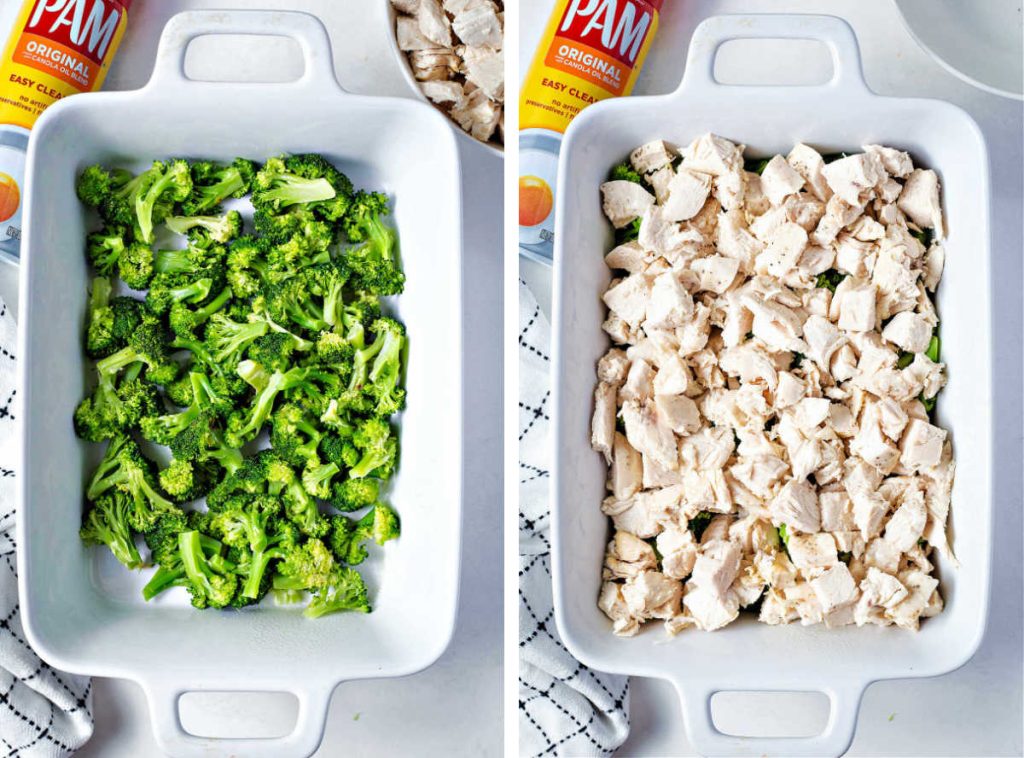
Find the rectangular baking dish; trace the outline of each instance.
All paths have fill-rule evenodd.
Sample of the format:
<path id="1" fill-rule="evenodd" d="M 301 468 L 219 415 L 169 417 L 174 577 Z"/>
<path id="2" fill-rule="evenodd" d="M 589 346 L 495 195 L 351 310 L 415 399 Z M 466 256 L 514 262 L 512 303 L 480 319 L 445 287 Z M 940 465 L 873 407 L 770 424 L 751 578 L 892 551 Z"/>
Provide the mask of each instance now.
<path id="1" fill-rule="evenodd" d="M 830 16 L 756 15 L 714 17 L 703 22 L 694 33 L 681 87 L 668 96 L 614 99 L 585 110 L 570 127 L 561 151 L 554 284 L 554 373 L 553 574 L 556 623 L 568 648 L 581 662 L 603 671 L 668 679 L 681 695 L 685 726 L 697 751 L 710 755 L 836 755 L 845 751 L 853 738 L 861 695 L 868 684 L 879 679 L 932 676 L 958 668 L 975 653 L 985 630 L 990 584 L 991 532 L 991 378 L 989 190 L 988 157 L 981 131 L 964 112 L 942 101 L 877 96 L 864 83 L 856 38 L 846 22 Z M 957 464 L 951 519 L 955 551 L 963 566 L 958 570 L 938 561 L 946 609 L 913 634 L 893 628 L 768 627 L 748 618 L 713 633 L 686 631 L 669 640 L 659 624 L 628 640 L 613 637 L 609 621 L 596 607 L 609 524 L 598 508 L 605 494 L 605 462 L 588 446 L 596 362 L 610 344 L 600 327 L 606 312 L 600 297 L 611 278 L 602 259 L 613 239 L 603 214 L 598 189 L 611 166 L 641 144 L 660 137 L 683 146 L 707 130 L 748 146 L 751 154 L 769 156 L 804 141 L 828 153 L 876 142 L 908 150 L 918 164 L 936 169 L 942 182 L 948 231 L 946 268 L 937 299 L 949 382 L 937 405 L 939 424 L 951 431 Z M 831 51 L 835 75 L 825 85 L 793 87 L 724 86 L 714 81 L 715 54 L 724 41 L 745 38 L 790 38 L 822 41 Z M 710 698 L 717 691 L 824 691 L 831 699 L 831 713 L 824 733 L 809 738 L 759 738 L 727 736 L 716 729 L 711 719 Z"/>
<path id="2" fill-rule="evenodd" d="M 139 91 L 85 95 L 62 101 L 44 114 L 33 131 L 29 152 L 20 324 L 23 448 L 21 466 L 18 552 L 23 621 L 32 647 L 50 664 L 71 672 L 136 680 L 148 695 L 159 745 L 173 755 L 308 755 L 319 745 L 332 691 L 343 680 L 406 675 L 428 666 L 440 656 L 452 635 L 457 605 L 461 518 L 461 189 L 457 149 L 450 125 L 432 107 L 411 100 L 353 96 L 337 86 L 327 32 L 314 16 L 293 12 L 203 11 L 173 16 L 163 32 L 151 81 Z M 406 291 L 388 306 L 408 327 L 407 409 L 399 419 L 401 460 L 389 497 L 402 518 L 403 535 L 370 560 L 367 575 L 374 612 L 308 619 L 296 608 L 275 607 L 272 601 L 240 612 L 197 612 L 182 592 L 145 604 L 139 592 L 146 576 L 127 573 L 102 551 L 83 547 L 79 540 L 83 487 L 100 450 L 75 438 L 70 418 L 89 381 L 81 343 L 88 274 L 83 244 L 89 220 L 73 189 L 78 171 L 95 161 L 141 169 L 156 157 L 254 158 L 304 151 L 322 152 L 362 187 L 381 188 L 391 195 L 407 281 Z M 299 699 L 296 731 L 281 739 L 220 741 L 189 736 L 179 724 L 177 698 L 189 690 L 293 692 Z M 293 38 L 304 52 L 305 74 L 286 85 L 189 81 L 183 73 L 184 52 L 192 38 L 212 34 L 278 35 Z"/>

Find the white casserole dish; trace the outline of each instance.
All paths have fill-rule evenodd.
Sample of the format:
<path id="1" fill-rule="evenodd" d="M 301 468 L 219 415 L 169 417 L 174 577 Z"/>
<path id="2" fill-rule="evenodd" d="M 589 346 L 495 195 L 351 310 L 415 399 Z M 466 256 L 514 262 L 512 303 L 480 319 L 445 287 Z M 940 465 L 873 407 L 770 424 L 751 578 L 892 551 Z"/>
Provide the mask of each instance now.
<path id="1" fill-rule="evenodd" d="M 79 96 L 56 104 L 37 122 L 29 149 L 20 325 L 23 436 L 18 541 L 23 622 L 31 645 L 50 664 L 71 672 L 136 680 L 147 693 L 158 744 L 173 755 L 299 756 L 313 753 L 321 739 L 331 693 L 341 680 L 408 675 L 433 663 L 446 648 L 453 630 L 457 606 L 461 510 L 461 194 L 457 146 L 448 124 L 434 109 L 411 100 L 351 96 L 337 86 L 326 29 L 315 17 L 298 13 L 251 11 L 202 11 L 173 16 L 163 32 L 151 81 L 140 91 Z M 408 408 L 400 419 L 401 462 L 389 496 L 402 518 L 403 534 L 367 564 L 373 614 L 337 614 L 313 621 L 298 608 L 275 607 L 271 601 L 241 612 L 199 612 L 189 608 L 187 595 L 175 591 L 146 605 L 139 592 L 146 576 L 126 573 L 103 551 L 82 546 L 78 538 L 83 488 L 100 448 L 77 440 L 69 418 L 88 384 L 80 343 L 88 274 L 83 248 L 89 218 L 74 194 L 75 177 L 84 166 L 98 161 L 141 169 L 155 157 L 180 156 L 228 160 L 239 155 L 261 160 L 278 152 L 323 152 L 360 186 L 385 190 L 392 198 L 407 280 L 407 291 L 389 306 L 408 327 Z M 183 76 L 184 52 L 191 39 L 206 34 L 284 35 L 302 46 L 306 73 L 294 83 L 270 84 L 194 82 Z M 176 700 L 190 690 L 292 692 L 299 698 L 299 714 L 294 733 L 279 739 L 215 740 L 191 736 L 181 728 Z"/>
<path id="2" fill-rule="evenodd" d="M 584 664 L 603 671 L 668 679 L 680 694 L 685 725 L 696 750 L 707 755 L 839 755 L 847 749 L 854 734 L 860 698 L 869 683 L 882 679 L 941 675 L 960 666 L 975 653 L 985 630 L 990 584 L 991 534 L 991 347 L 989 283 L 989 184 L 987 151 L 979 128 L 964 112 L 944 102 L 875 96 L 864 83 L 855 35 L 844 21 L 830 16 L 758 15 L 713 17 L 694 32 L 682 84 L 675 93 L 661 97 L 615 99 L 587 109 L 570 126 L 561 151 L 554 279 L 554 369 L 553 576 L 556 623 L 568 648 Z M 957 465 L 951 517 L 954 549 L 963 565 L 958 571 L 941 559 L 937 562 L 946 609 L 914 634 L 893 628 L 770 627 L 747 617 L 713 634 L 690 630 L 671 640 L 657 623 L 630 640 L 613 637 L 610 622 L 596 606 L 609 524 L 598 508 L 605 494 L 605 461 L 589 445 L 595 365 L 610 343 L 600 327 L 606 312 L 600 297 L 611 277 L 602 259 L 613 238 L 603 214 L 598 190 L 610 167 L 639 145 L 659 137 L 683 145 L 707 130 L 747 146 L 753 156 L 786 152 L 800 140 L 830 153 L 875 142 L 908 150 L 918 164 L 936 169 L 942 182 L 948 231 L 946 269 L 936 300 L 941 320 L 943 360 L 948 363 L 949 383 L 937 402 L 938 423 L 951 431 Z M 822 86 L 780 87 L 724 86 L 714 80 L 714 58 L 724 41 L 743 38 L 818 39 L 830 48 L 835 75 Z M 823 734 L 805 738 L 730 737 L 716 729 L 711 719 L 710 696 L 719 691 L 821 691 L 831 698 L 830 718 Z"/>

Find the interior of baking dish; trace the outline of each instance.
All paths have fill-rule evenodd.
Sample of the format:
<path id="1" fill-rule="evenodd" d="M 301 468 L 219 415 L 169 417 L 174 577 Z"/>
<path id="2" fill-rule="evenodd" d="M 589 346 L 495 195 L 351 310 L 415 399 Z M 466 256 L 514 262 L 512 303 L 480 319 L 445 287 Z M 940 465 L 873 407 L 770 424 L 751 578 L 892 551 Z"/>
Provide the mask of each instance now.
<path id="1" fill-rule="evenodd" d="M 22 483 L 22 581 L 25 621 L 33 644 L 45 659 L 69 671 L 133 677 L 145 670 L 175 667 L 188 679 L 202 681 L 202 662 L 216 662 L 219 675 L 249 672 L 252 684 L 289 678 L 289 664 L 308 669 L 316 661 L 319 679 L 402 674 L 430 664 L 446 646 L 454 622 L 458 575 L 461 470 L 460 309 L 461 226 L 458 160 L 452 133 L 443 118 L 417 103 L 347 96 L 291 97 L 286 86 L 272 90 L 203 83 L 185 103 L 152 91 L 77 98 L 42 120 L 36 129 L 23 279 L 24 461 Z M 78 538 L 84 484 L 102 448 L 76 439 L 70 416 L 90 381 L 80 345 L 88 275 L 83 245 L 92 220 L 74 195 L 75 176 L 84 166 L 97 162 L 140 169 L 154 158 L 262 159 L 282 152 L 322 152 L 359 186 L 382 188 L 391 196 L 407 280 L 406 292 L 387 306 L 408 326 L 407 410 L 399 418 L 401 461 L 388 497 L 402 518 L 402 536 L 367 565 L 373 612 L 307 619 L 298 607 L 276 607 L 269 598 L 258 607 L 230 612 L 198 612 L 179 591 L 145 604 L 139 592 L 148 574 L 126 573 L 104 551 L 84 547 Z M 274 659 L 279 670 L 260 674 L 254 662 Z"/>
<path id="2" fill-rule="evenodd" d="M 980 131 L 962 111 L 941 102 L 877 97 L 865 90 L 846 94 L 841 87 L 801 88 L 716 87 L 717 98 L 698 91 L 687 96 L 680 92 L 665 97 L 622 99 L 585 112 L 575 123 L 563 146 L 559 175 L 560 199 L 555 284 L 555 364 L 556 452 L 554 569 L 557 619 L 570 650 L 587 663 L 603 670 L 676 679 L 705 678 L 720 688 L 773 688 L 846 680 L 864 683 L 887 676 L 913 676 L 940 673 L 961 665 L 977 649 L 984 627 L 989 585 L 991 503 L 989 461 L 991 435 L 987 157 Z M 942 320 L 943 358 L 949 369 L 949 383 L 936 406 L 940 425 L 950 430 L 958 465 L 950 515 L 954 549 L 963 565 L 957 570 L 941 559 L 937 563 L 946 610 L 922 624 L 920 633 L 878 628 L 768 627 L 750 618 L 710 634 L 689 629 L 670 639 L 661 626 L 646 629 L 633 639 L 617 639 L 596 603 L 610 524 L 599 508 L 605 493 L 605 465 L 589 445 L 594 366 L 610 344 L 600 327 L 606 311 L 600 297 L 611 278 L 602 256 L 613 245 L 610 226 L 602 215 L 599 188 L 611 167 L 637 146 L 658 138 L 683 146 L 707 130 L 747 146 L 748 155 L 771 156 L 803 141 L 827 154 L 877 142 L 909 151 L 916 165 L 936 169 L 942 182 L 948 231 L 946 267 L 936 303 Z"/>

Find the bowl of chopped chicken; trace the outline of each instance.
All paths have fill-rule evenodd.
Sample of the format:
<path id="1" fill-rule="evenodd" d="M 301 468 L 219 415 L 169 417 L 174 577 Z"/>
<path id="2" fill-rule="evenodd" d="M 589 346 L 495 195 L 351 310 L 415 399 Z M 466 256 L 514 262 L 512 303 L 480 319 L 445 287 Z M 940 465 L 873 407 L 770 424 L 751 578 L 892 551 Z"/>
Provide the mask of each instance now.
<path id="1" fill-rule="evenodd" d="M 459 134 L 499 155 L 504 153 L 504 0 L 385 0 L 388 5 L 391 44 L 405 79 L 419 98 L 437 107 L 453 121 Z"/>
<path id="2" fill-rule="evenodd" d="M 551 559 L 556 623 L 568 650 L 585 665 L 602 671 L 667 679 L 680 694 L 687 734 L 698 753 L 717 755 L 839 755 L 851 744 L 861 694 L 871 681 L 943 674 L 965 663 L 979 646 L 986 624 L 991 578 L 993 428 L 988 156 L 980 130 L 967 114 L 946 102 L 875 95 L 863 81 L 856 38 L 847 23 L 832 16 L 774 15 L 714 16 L 695 29 L 681 85 L 668 96 L 613 99 L 584 110 L 568 129 L 560 153 L 553 282 Z M 833 78 L 815 86 L 722 85 L 714 79 L 714 58 L 724 41 L 754 37 L 821 40 L 832 54 Z M 820 736 L 769 739 L 723 735 L 710 720 L 712 695 L 727 691 L 823 691 L 832 702 L 828 724 Z"/>

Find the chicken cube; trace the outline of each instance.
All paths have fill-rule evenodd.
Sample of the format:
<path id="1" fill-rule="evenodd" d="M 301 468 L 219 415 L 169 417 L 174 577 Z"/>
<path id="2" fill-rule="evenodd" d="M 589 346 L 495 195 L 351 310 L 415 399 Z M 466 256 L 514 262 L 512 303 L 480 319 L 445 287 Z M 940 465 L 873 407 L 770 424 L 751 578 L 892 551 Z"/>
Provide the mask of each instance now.
<path id="1" fill-rule="evenodd" d="M 933 229 L 937 238 L 942 239 L 944 234 L 939 192 L 939 183 L 937 175 L 933 170 L 915 169 L 908 177 L 897 202 L 899 209 L 904 213 L 919 227 Z"/>
<path id="2" fill-rule="evenodd" d="M 773 206 L 779 206 L 787 196 L 797 193 L 804 186 L 805 180 L 781 155 L 776 155 L 770 160 L 761 173 L 761 182 L 762 190 Z"/>
<path id="3" fill-rule="evenodd" d="M 817 494 L 814 488 L 804 481 L 792 479 L 784 485 L 770 503 L 769 508 L 773 523 L 777 525 L 786 524 L 791 530 L 812 534 L 820 531 L 820 511 Z"/>
<path id="4" fill-rule="evenodd" d="M 655 198 L 640 185 L 634 182 L 623 180 L 613 180 L 601 185 L 604 212 L 615 228 L 623 228 L 644 214 L 645 210 L 654 205 Z"/>

